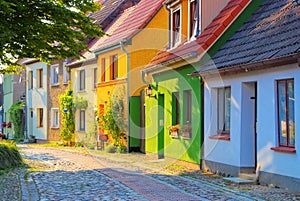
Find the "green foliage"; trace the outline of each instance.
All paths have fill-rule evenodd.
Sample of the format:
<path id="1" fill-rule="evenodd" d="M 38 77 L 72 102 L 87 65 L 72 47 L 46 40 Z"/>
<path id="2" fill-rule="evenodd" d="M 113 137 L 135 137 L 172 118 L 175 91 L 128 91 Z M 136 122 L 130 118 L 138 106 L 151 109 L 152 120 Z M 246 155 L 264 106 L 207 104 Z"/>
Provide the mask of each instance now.
<path id="1" fill-rule="evenodd" d="M 125 90 L 121 89 L 120 90 L 116 90 L 120 93 L 111 95 L 110 100 L 110 104 L 106 106 L 106 110 L 104 116 L 100 117 L 100 127 L 101 127 L 109 133 L 114 141 L 113 143 L 116 147 L 122 149 L 120 150 L 124 150 L 127 149 L 125 148 L 122 142 L 126 135 L 125 133 L 126 129 L 125 115 L 124 112 L 124 101 L 123 99 L 124 95 L 124 91 Z"/>
<path id="2" fill-rule="evenodd" d="M 18 167 L 24 165 L 23 160 L 16 145 L 13 141 L 5 140 L 0 140 L 0 170 L 2 170 L 14 167 Z"/>
<path id="3" fill-rule="evenodd" d="M 73 94 L 72 90 L 66 90 L 65 94 L 63 94 L 59 95 L 60 110 L 62 115 L 61 126 L 60 132 L 61 138 L 65 141 L 70 144 L 71 141 L 74 135 L 75 129 L 74 112 L 73 107 L 74 109 L 73 102 Z M 67 109 L 67 111 L 66 112 L 63 110 Z"/>
<path id="4" fill-rule="evenodd" d="M 78 109 L 86 109 L 88 106 L 88 101 L 83 97 L 79 97 L 75 96 L 74 98 L 73 96 L 73 102 L 74 112 Z"/>
<path id="5" fill-rule="evenodd" d="M 10 118 L 13 124 L 14 132 L 14 138 L 18 139 L 23 138 L 24 138 L 24 129 L 25 124 L 24 119 L 23 106 L 24 108 L 24 102 L 20 101 L 18 101 L 12 105 L 8 111 L 10 115 Z"/>
<path id="6" fill-rule="evenodd" d="M 89 17 L 88 13 L 97 11 L 101 7 L 100 3 L 95 3 L 94 0 L 47 0 L 43 1 L 31 0 L 24 1 L 14 0 L 0 0 L 0 17 L 2 19 L 0 26 L 0 57 L 0 65 L 15 65 L 15 59 L 31 58 L 35 58 L 48 63 L 56 59 L 77 58 L 81 58 L 81 51 L 87 50 L 87 35 L 91 38 L 96 37 L 100 37 L 104 35 L 100 25 L 92 22 L 95 20 Z M 0 73 L 6 73 L 6 69 L 1 68 Z"/>

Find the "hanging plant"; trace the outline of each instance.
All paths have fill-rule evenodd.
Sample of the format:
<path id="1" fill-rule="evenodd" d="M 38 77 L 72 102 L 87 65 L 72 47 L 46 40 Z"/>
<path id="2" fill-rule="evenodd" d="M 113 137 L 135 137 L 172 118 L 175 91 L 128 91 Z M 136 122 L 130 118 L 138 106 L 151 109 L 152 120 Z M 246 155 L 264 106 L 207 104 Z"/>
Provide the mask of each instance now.
<path id="1" fill-rule="evenodd" d="M 85 109 L 88 107 L 88 102 L 85 98 L 81 97 L 74 96 L 73 99 L 73 101 L 74 113 L 76 110 Z"/>

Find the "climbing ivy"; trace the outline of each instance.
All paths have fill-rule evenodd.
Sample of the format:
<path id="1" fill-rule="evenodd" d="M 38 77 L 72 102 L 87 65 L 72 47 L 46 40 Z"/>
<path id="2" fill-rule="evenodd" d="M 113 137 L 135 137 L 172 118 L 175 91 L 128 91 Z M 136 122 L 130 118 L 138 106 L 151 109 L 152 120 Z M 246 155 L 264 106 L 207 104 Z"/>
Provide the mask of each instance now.
<path id="1" fill-rule="evenodd" d="M 73 94 L 72 90 L 65 90 L 67 91 L 63 94 L 59 95 L 60 110 L 62 115 L 61 126 L 60 135 L 63 140 L 69 144 L 70 144 L 74 136 L 75 128 L 74 113 Z"/>
<path id="2" fill-rule="evenodd" d="M 19 139 L 24 137 L 25 124 L 24 119 L 24 111 L 23 113 L 24 102 L 20 101 L 18 101 L 12 105 L 8 111 L 10 115 L 10 118 L 12 122 L 14 130 L 14 137 L 15 139 Z"/>

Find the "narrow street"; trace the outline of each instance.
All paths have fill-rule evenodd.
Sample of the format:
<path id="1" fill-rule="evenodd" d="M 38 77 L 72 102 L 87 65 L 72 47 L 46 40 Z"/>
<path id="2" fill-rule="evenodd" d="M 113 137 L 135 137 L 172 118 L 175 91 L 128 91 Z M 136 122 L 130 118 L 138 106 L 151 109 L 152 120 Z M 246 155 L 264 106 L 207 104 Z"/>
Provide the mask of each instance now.
<path id="1" fill-rule="evenodd" d="M 295 195 L 289 194 L 279 189 L 242 187 L 249 190 L 248 192 L 243 192 L 237 189 L 229 188 L 220 184 L 220 180 L 210 181 L 191 177 L 165 173 L 163 169 L 166 165 L 166 161 L 152 160 L 146 159 L 145 155 L 139 154 L 116 154 L 114 159 L 105 155 L 97 155 L 95 151 L 76 151 L 76 149 L 71 149 L 67 151 L 60 149 L 51 147 L 37 146 L 19 145 L 26 161 L 31 167 L 30 173 L 20 178 L 22 189 L 22 200 L 39 200 L 43 201 L 50 200 L 106 200 L 205 200 L 266 200 L 264 196 L 268 196 L 269 200 L 296 200 Z"/>

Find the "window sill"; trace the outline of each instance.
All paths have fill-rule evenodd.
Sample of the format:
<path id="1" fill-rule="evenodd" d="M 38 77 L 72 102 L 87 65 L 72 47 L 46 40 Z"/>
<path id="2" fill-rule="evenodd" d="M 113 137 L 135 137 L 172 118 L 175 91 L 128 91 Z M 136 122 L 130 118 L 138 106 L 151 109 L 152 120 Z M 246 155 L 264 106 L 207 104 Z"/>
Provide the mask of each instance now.
<path id="1" fill-rule="evenodd" d="M 55 83 L 50 85 L 52 86 L 50 87 L 56 87 L 61 85 L 59 83 Z"/>
<path id="2" fill-rule="evenodd" d="M 271 147 L 271 150 L 280 152 L 291 153 L 296 153 L 296 149 L 295 148 L 287 147 Z"/>
<path id="3" fill-rule="evenodd" d="M 85 90 L 80 90 L 76 92 L 80 93 L 85 93 L 87 91 Z"/>
<path id="4" fill-rule="evenodd" d="M 51 127 L 51 129 L 59 129 L 59 127 Z"/>
<path id="5" fill-rule="evenodd" d="M 219 135 L 215 135 L 209 136 L 209 139 L 218 140 L 230 141 L 230 135 L 228 134 L 217 134 Z"/>

